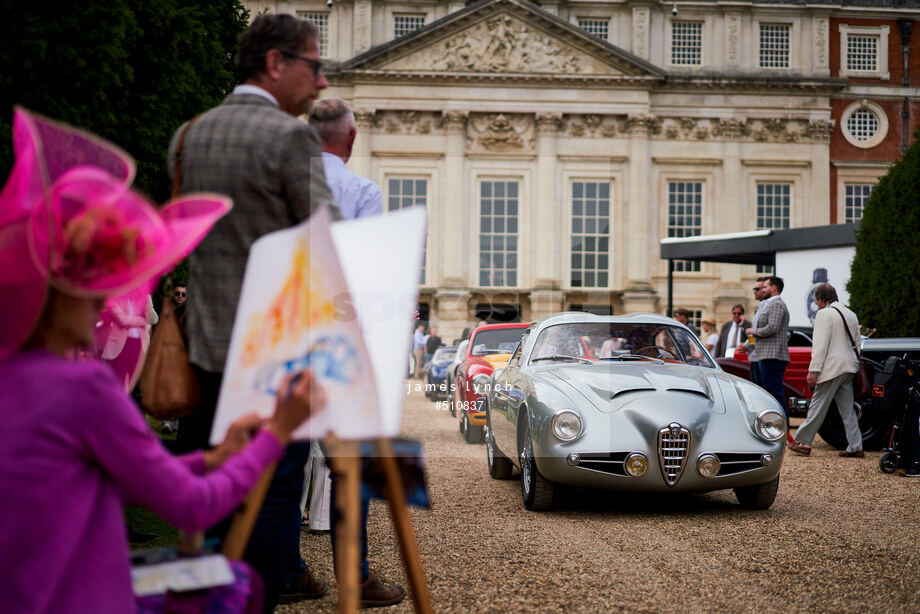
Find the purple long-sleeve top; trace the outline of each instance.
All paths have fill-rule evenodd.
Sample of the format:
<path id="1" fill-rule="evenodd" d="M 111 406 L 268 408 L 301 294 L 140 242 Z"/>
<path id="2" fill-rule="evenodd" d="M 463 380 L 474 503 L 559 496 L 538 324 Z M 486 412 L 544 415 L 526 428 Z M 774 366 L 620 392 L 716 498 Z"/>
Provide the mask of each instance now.
<path id="1" fill-rule="evenodd" d="M 0 362 L 0 565 L 4 576 L 0 583 L 0 609 L 7 614 L 56 612 L 122 613 L 135 611 L 123 510 L 126 505 L 144 505 L 170 523 L 186 531 L 201 531 L 230 513 L 256 481 L 265 467 L 282 456 L 283 448 L 274 436 L 263 430 L 246 449 L 207 474 L 202 452 L 175 458 L 164 449 L 108 367 L 91 362 L 72 362 L 42 350 L 19 354 Z"/>

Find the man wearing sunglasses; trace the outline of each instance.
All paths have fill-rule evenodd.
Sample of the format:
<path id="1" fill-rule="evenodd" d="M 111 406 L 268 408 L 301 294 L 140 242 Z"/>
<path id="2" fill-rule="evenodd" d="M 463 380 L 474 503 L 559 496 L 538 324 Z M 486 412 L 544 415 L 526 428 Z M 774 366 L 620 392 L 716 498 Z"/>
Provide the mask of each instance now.
<path id="1" fill-rule="evenodd" d="M 761 385 L 759 358 L 756 354 L 756 349 L 753 344 L 747 342 L 746 329 L 741 341 L 735 349 L 735 352 L 747 353 L 750 364 L 750 379 L 753 383 Z M 763 301 L 769 297 L 764 290 L 764 284 L 768 278 L 765 276 L 758 277 L 753 288 L 753 293 L 756 300 Z M 753 322 L 756 322 L 761 310 L 762 302 L 754 314 Z M 749 322 L 748 327 L 752 326 Z"/>
<path id="2" fill-rule="evenodd" d="M 296 117 L 308 113 L 322 90 L 328 86 L 320 61 L 319 33 L 311 22 L 285 14 L 266 14 L 257 16 L 240 38 L 236 64 L 240 84 L 221 104 L 179 128 L 170 147 L 169 170 L 175 172 L 175 161 L 179 152 L 182 192 L 216 192 L 233 198 L 233 209 L 214 226 L 192 255 L 188 287 L 196 294 L 186 308 L 189 354 L 200 383 L 202 409 L 180 422 L 180 450 L 205 448 L 211 428 L 250 245 L 263 235 L 301 223 L 322 205 L 331 206 L 334 219 L 340 219 L 338 208 L 325 180 L 320 143 L 315 130 Z M 328 591 L 324 582 L 313 577 L 300 557 L 301 514 L 300 501 L 310 443 L 300 442 L 289 445 L 285 456 L 279 463 L 244 557 L 264 578 L 268 610 L 281 596 L 287 602 L 320 597 Z"/>

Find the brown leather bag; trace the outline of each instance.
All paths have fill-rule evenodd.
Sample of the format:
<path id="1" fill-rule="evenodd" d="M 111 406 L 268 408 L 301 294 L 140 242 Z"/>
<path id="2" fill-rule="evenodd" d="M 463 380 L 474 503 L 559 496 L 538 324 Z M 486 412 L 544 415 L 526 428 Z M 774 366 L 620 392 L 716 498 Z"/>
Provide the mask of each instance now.
<path id="1" fill-rule="evenodd" d="M 142 405 L 146 411 L 159 420 L 173 420 L 197 412 L 200 400 L 199 383 L 190 363 L 186 340 L 168 295 L 164 299 L 158 323 L 152 336 L 140 382 Z"/>
<path id="2" fill-rule="evenodd" d="M 844 328 L 858 362 L 858 369 L 854 377 L 853 385 L 854 393 L 854 399 L 859 399 L 869 395 L 872 390 L 872 382 L 867 371 L 865 363 L 860 358 L 860 354 L 856 344 L 848 328 L 845 318 L 840 310 L 833 308 L 840 316 L 843 321 Z"/>
<path id="3" fill-rule="evenodd" d="M 153 332 L 140 380 L 141 402 L 144 409 L 158 420 L 172 420 L 189 415 L 198 410 L 200 402 L 199 383 L 190 363 L 186 337 L 182 325 L 174 311 L 169 291 L 164 297 L 158 323 Z M 189 121 L 181 133 L 177 143 L 172 189 L 173 198 L 181 192 L 181 153 L 185 136 L 197 117 Z"/>

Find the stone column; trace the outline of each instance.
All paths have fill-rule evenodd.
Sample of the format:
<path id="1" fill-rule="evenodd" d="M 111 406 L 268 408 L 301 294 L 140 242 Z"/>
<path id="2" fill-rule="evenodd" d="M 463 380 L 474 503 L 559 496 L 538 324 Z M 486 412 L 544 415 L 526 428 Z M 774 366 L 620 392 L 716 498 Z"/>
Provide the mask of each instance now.
<path id="1" fill-rule="evenodd" d="M 458 337 L 464 328 L 470 325 L 468 314 L 471 293 L 465 290 L 441 288 L 436 291 L 434 298 L 435 303 L 434 310 L 439 328 L 440 335 L 446 344 L 450 344 L 454 338 Z"/>
<path id="2" fill-rule="evenodd" d="M 371 48 L 372 44 L 372 0 L 355 0 L 354 9 L 353 34 L 354 46 L 354 55 L 357 55 Z"/>
<path id="3" fill-rule="evenodd" d="M 813 65 L 812 72 L 817 77 L 830 77 L 829 60 L 829 56 L 830 30 L 829 19 L 827 15 L 816 15 L 813 19 L 813 44 L 812 59 Z"/>
<path id="4" fill-rule="evenodd" d="M 446 111 L 443 115 L 445 131 L 445 168 L 443 241 L 441 246 L 442 262 L 441 286 L 454 288 L 466 286 L 466 265 L 468 252 L 468 241 L 464 241 L 466 234 L 468 209 L 465 205 L 464 197 L 467 193 L 464 172 L 467 111 Z"/>
<path id="5" fill-rule="evenodd" d="M 725 38 L 725 60 L 726 66 L 732 69 L 740 69 L 742 62 L 741 54 L 742 36 L 742 16 L 740 12 L 734 11 L 727 11 L 724 17 L 726 35 Z"/>
<path id="6" fill-rule="evenodd" d="M 632 7 L 632 53 L 646 60 L 649 60 L 650 42 L 650 10 L 648 6 L 642 5 Z"/>
<path id="7" fill-rule="evenodd" d="M 745 212 L 742 207 L 743 198 L 746 188 L 741 162 L 741 140 L 746 130 L 745 120 L 733 119 L 721 119 L 717 125 L 718 135 L 725 140 L 723 144 L 723 184 L 721 201 L 717 207 L 715 218 L 715 234 L 747 231 L 755 229 L 755 220 L 751 218 L 752 211 Z M 721 322 L 730 312 L 731 305 L 747 297 L 742 286 L 742 266 L 733 264 L 717 264 L 721 269 L 720 281 L 715 289 L 715 305 L 716 315 Z"/>
<path id="8" fill-rule="evenodd" d="M 556 133 L 562 119 L 561 113 L 536 113 L 537 150 L 537 177 L 536 186 L 537 192 L 533 201 L 536 206 L 533 216 L 534 231 L 529 234 L 536 240 L 527 248 L 532 255 L 533 268 L 531 272 L 534 289 L 553 289 L 559 287 L 559 246 L 562 236 L 559 231 L 558 208 L 559 198 L 556 192 Z"/>
<path id="9" fill-rule="evenodd" d="M 537 321 L 552 314 L 563 311 L 564 299 L 564 292 L 556 290 L 535 290 L 530 293 L 530 321 Z"/>
<path id="10" fill-rule="evenodd" d="M 807 187 L 803 186 L 809 195 L 809 201 L 805 205 L 805 214 L 802 220 L 803 226 L 822 225 L 831 223 L 831 212 L 836 210 L 837 202 L 829 202 L 830 172 L 830 139 L 834 124 L 832 120 L 812 120 L 806 130 L 812 141 L 810 158 L 811 164 L 810 169 L 811 185 Z"/>
<path id="11" fill-rule="evenodd" d="M 654 215 L 657 209 L 653 206 L 657 201 L 654 191 L 650 189 L 649 171 L 651 164 L 649 157 L 649 132 L 655 121 L 653 116 L 645 114 L 630 115 L 627 121 L 630 141 L 629 150 L 629 184 L 627 206 L 627 250 L 621 256 L 626 258 L 626 287 L 622 297 L 624 308 L 627 312 L 655 312 L 657 307 L 657 295 L 650 283 L 652 271 L 654 267 L 650 266 L 649 255 L 651 251 L 657 250 L 658 242 L 655 235 L 651 232 L 650 215 Z"/>
<path id="12" fill-rule="evenodd" d="M 349 164 L 350 170 L 363 177 L 374 179 L 370 176 L 371 170 L 372 132 L 376 111 L 372 109 L 354 109 L 357 134 Z"/>

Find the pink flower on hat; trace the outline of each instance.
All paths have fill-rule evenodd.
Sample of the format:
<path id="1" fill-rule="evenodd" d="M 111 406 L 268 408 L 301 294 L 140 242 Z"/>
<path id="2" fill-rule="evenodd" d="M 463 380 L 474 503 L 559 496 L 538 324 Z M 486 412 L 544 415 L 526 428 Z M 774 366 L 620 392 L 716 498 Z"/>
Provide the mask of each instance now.
<path id="1" fill-rule="evenodd" d="M 185 195 L 157 209 L 148 199 L 130 189 L 135 167 L 132 158 L 121 149 L 93 135 L 18 108 L 14 115 L 13 134 L 16 162 L 0 196 L 0 295 L 17 297 L 17 301 L 0 301 L 0 320 L 7 324 L 0 329 L 0 359 L 16 351 L 22 345 L 38 319 L 49 284 L 77 296 L 114 297 L 154 283 L 158 276 L 172 267 L 199 243 L 218 219 L 231 209 L 230 199 L 216 194 Z"/>

